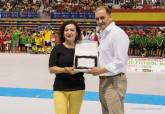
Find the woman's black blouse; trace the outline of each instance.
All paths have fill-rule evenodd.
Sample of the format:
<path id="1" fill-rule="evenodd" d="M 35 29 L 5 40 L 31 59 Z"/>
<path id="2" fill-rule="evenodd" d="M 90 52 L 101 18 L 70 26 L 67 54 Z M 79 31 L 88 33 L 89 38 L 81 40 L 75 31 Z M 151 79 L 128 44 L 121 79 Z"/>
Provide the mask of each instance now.
<path id="1" fill-rule="evenodd" d="M 54 92 L 55 91 L 67 91 L 84 90 L 85 88 L 85 84 L 83 75 L 85 74 L 81 72 L 74 75 L 71 75 L 67 73 L 57 73 L 56 76 L 53 87 Z M 73 67 L 74 55 L 75 49 L 73 48 L 67 48 L 62 44 L 58 44 L 60 45 L 56 45 L 53 49 L 50 55 L 49 62 L 49 67 L 57 66 L 60 67 Z"/>

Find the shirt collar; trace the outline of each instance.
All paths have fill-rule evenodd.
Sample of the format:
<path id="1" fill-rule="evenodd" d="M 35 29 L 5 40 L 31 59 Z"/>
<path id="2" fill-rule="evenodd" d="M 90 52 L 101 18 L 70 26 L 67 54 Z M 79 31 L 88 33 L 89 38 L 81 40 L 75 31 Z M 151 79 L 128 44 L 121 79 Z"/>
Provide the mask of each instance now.
<path id="1" fill-rule="evenodd" d="M 105 31 L 110 31 L 113 27 L 115 24 L 115 22 L 113 22 L 109 24 L 105 29 Z"/>
<path id="2" fill-rule="evenodd" d="M 109 24 L 105 29 L 100 31 L 101 32 L 100 36 L 101 34 L 102 38 L 106 38 L 105 37 L 113 27 L 114 25 L 115 27 L 115 22 L 113 22 Z"/>

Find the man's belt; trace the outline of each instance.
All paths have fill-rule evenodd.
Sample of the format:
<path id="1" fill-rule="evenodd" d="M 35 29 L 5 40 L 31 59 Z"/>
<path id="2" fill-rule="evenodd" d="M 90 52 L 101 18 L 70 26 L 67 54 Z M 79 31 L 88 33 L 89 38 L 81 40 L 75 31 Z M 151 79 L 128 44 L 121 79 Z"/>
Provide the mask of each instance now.
<path id="1" fill-rule="evenodd" d="M 124 73 L 120 73 L 112 76 L 100 76 L 100 79 L 110 78 L 118 76 L 122 76 L 126 74 Z"/>

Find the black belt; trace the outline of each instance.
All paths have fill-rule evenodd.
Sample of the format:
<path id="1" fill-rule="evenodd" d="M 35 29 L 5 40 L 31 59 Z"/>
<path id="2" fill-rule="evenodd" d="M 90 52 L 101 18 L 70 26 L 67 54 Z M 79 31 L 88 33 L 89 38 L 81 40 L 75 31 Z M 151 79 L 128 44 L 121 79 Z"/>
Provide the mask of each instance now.
<path id="1" fill-rule="evenodd" d="M 110 78 L 118 76 L 122 76 L 126 74 L 124 73 L 120 73 L 115 75 L 109 76 L 100 76 L 99 78 L 101 79 Z"/>

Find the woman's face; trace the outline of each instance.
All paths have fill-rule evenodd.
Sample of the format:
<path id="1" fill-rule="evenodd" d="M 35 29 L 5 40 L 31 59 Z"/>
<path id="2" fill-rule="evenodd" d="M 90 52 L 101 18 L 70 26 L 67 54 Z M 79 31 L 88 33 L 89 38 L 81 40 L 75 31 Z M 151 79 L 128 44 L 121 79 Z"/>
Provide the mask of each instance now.
<path id="1" fill-rule="evenodd" d="M 75 41 L 77 35 L 76 31 L 77 33 L 76 28 L 74 24 L 69 24 L 65 26 L 64 33 L 65 40 L 70 41 Z"/>

